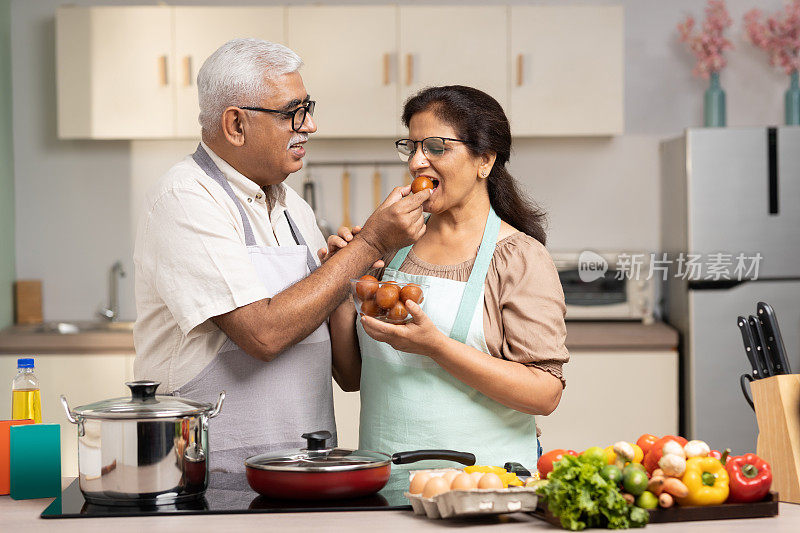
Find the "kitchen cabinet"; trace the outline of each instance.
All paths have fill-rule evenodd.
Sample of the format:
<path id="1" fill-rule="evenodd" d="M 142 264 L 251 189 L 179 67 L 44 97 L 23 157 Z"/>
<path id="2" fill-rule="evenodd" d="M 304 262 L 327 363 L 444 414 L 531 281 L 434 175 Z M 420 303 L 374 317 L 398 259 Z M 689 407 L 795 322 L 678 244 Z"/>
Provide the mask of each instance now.
<path id="1" fill-rule="evenodd" d="M 607 446 L 621 440 L 635 442 L 642 433 L 651 433 L 657 435 L 678 434 L 678 355 L 675 349 L 637 350 L 570 350 L 570 362 L 563 367 L 567 383 L 558 408 L 551 416 L 537 416 L 537 424 L 542 431 L 540 441 L 545 451 L 556 448 L 583 450 L 591 446 Z"/>
<path id="2" fill-rule="evenodd" d="M 199 111 L 196 82 L 197 73 L 204 60 L 224 42 L 236 37 L 255 37 L 276 42 L 284 42 L 284 7 L 255 8 L 225 7 L 104 7 L 63 7 L 57 11 L 57 60 L 58 134 L 60 138 L 127 139 L 162 138 L 200 138 Z M 231 24 L 220 24 L 225 19 Z"/>
<path id="3" fill-rule="evenodd" d="M 67 7 L 58 9 L 56 19 L 56 50 L 58 126 L 58 138 L 83 138 L 114 139 L 170 137 L 174 135 L 174 93 L 168 72 L 172 50 L 172 27 L 171 10 L 166 7 Z"/>
<path id="4" fill-rule="evenodd" d="M 198 71 L 204 61 L 220 46 L 231 39 L 239 37 L 252 37 L 285 44 L 284 33 L 284 7 L 196 7 L 173 7 L 174 19 L 174 58 L 172 62 L 172 84 L 175 90 L 175 135 L 180 138 L 200 138 L 200 129 L 198 120 L 199 108 L 196 81 Z M 231 102 L 231 104 L 247 105 L 241 102 Z M 223 25 L 222 20 L 231 22 Z"/>
<path id="5" fill-rule="evenodd" d="M 67 420 L 59 398 L 63 393 L 72 408 L 102 400 L 117 397 L 130 396 L 130 391 L 123 383 L 133 380 L 133 363 L 135 355 L 131 353 L 105 353 L 81 355 L 77 354 L 56 353 L 33 356 L 35 360 L 35 371 L 40 383 L 43 423 L 58 423 L 61 427 L 61 467 L 63 476 L 77 476 L 78 468 L 77 428 Z M 17 356 L 11 355 L 0 355 L 0 376 L 6 376 L 7 389 L 5 394 L 0 394 L 0 418 L 10 418 L 11 410 L 11 381 L 16 374 Z"/>
<path id="6" fill-rule="evenodd" d="M 236 37 L 250 36 L 288 44 L 306 63 L 301 72 L 310 95 L 317 101 L 318 138 L 393 138 L 405 131 L 399 119 L 404 101 L 426 86 L 460 84 L 477 87 L 493 96 L 507 110 L 515 136 L 611 135 L 623 132 L 623 8 L 619 6 L 445 6 L 427 5 L 339 6 L 313 5 L 260 7 L 196 7 L 144 6 L 59 7 L 56 23 L 58 122 L 58 138 L 129 139 L 195 138 L 199 136 L 196 74 L 204 59 L 223 42 Z"/>
<path id="7" fill-rule="evenodd" d="M 507 6 L 407 6 L 403 5 L 398 8 L 399 31 L 400 76 L 402 84 L 400 103 L 423 88 L 428 86 L 461 84 L 475 87 L 491 95 L 506 109 L 508 102 L 507 80 L 508 76 L 507 51 Z"/>
<path id="8" fill-rule="evenodd" d="M 514 134 L 520 136 L 606 135 L 622 134 L 624 127 L 624 53 L 623 6 L 510 6 L 510 40 L 509 69 L 512 74 L 510 82 L 510 118 Z"/>
<path id="9" fill-rule="evenodd" d="M 398 98 L 396 10 L 394 6 L 304 6 L 287 8 L 287 45 L 303 58 L 304 66 L 301 72 L 306 88 L 312 99 L 318 102 L 314 117 L 320 129 L 314 137 L 394 137 L 400 129 Z"/>

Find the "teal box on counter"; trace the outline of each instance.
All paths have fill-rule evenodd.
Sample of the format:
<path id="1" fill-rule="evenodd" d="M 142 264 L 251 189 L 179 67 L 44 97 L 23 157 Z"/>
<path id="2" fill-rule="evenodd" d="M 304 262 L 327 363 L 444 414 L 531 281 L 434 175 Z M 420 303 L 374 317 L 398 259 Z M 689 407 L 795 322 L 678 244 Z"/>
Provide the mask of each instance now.
<path id="1" fill-rule="evenodd" d="M 60 433 L 60 426 L 56 424 L 30 424 L 10 427 L 10 495 L 15 500 L 53 497 L 58 497 L 61 492 Z"/>

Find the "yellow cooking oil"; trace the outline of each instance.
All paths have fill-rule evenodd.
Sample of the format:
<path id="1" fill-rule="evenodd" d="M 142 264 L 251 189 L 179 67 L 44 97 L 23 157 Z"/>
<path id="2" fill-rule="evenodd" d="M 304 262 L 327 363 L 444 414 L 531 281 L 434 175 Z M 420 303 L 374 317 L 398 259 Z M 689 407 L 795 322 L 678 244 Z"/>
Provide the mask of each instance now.
<path id="1" fill-rule="evenodd" d="M 34 358 L 18 358 L 17 373 L 12 382 L 12 419 L 30 419 L 37 423 L 42 423 L 41 405 L 39 381 L 34 372 Z"/>
<path id="2" fill-rule="evenodd" d="M 31 419 L 36 423 L 42 423 L 40 392 L 39 388 L 31 390 L 12 390 L 12 419 L 18 420 L 21 419 Z"/>

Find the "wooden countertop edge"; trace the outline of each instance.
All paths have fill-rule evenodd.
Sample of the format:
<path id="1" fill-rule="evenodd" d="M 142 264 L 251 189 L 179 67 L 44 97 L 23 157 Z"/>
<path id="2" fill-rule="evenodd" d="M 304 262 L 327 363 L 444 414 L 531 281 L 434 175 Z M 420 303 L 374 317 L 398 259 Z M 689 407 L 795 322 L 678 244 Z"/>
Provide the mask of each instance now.
<path id="1" fill-rule="evenodd" d="M 56 353 L 65 354 L 104 353 L 135 353 L 132 333 L 128 332 L 88 332 L 69 335 L 22 333 L 0 333 L 0 354 L 16 354 L 28 352 L 34 352 L 40 354 L 51 354 Z"/>
<path id="2" fill-rule="evenodd" d="M 596 350 L 600 351 L 617 350 L 677 350 L 679 336 L 675 329 L 664 323 L 655 323 L 648 326 L 638 322 L 567 322 L 567 334 L 566 345 L 569 350 Z M 31 352 L 46 354 L 51 353 L 77 354 L 90 353 L 135 353 L 132 332 L 89 332 L 70 335 L 7 332 L 0 332 L 0 354 L 17 354 Z"/>

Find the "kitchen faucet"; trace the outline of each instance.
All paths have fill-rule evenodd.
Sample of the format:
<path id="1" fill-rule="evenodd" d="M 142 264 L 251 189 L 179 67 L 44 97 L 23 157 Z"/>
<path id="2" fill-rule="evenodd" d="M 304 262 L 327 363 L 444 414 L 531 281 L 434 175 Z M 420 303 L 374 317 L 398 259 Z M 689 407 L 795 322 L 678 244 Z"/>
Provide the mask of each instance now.
<path id="1" fill-rule="evenodd" d="M 98 313 L 101 317 L 107 319 L 108 321 L 115 322 L 119 320 L 119 288 L 118 279 L 127 276 L 121 261 L 116 261 L 112 266 L 110 270 L 109 281 L 109 305 L 100 309 Z"/>

